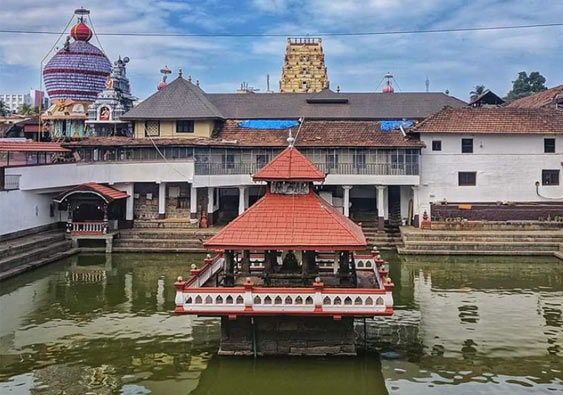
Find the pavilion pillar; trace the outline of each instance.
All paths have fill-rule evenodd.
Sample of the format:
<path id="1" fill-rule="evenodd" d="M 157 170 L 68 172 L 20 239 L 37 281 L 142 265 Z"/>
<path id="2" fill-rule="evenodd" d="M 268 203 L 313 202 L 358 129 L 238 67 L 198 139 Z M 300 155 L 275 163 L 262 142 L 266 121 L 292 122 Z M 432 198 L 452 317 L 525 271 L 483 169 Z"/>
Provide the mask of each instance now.
<path id="1" fill-rule="evenodd" d="M 344 194 L 343 201 L 343 214 L 347 217 L 349 217 L 349 212 L 350 204 L 349 199 L 350 201 L 350 190 L 353 186 L 342 186 Z"/>
<path id="2" fill-rule="evenodd" d="M 194 223 L 197 222 L 197 188 L 195 188 L 192 183 L 190 189 L 190 222 Z"/>
<path id="3" fill-rule="evenodd" d="M 224 285 L 227 286 L 234 286 L 234 252 L 231 250 L 226 250 L 224 256 L 224 271 L 225 275 L 224 280 Z"/>
<path id="4" fill-rule="evenodd" d="M 207 215 L 207 221 L 210 226 L 214 223 L 214 213 L 215 201 L 214 203 L 215 188 L 211 187 L 207 187 L 208 194 Z"/>
<path id="5" fill-rule="evenodd" d="M 240 215 L 244 212 L 246 207 L 245 202 L 246 191 L 247 187 L 245 186 L 239 186 L 239 198 L 238 215 Z"/>
<path id="6" fill-rule="evenodd" d="M 420 226 L 419 225 L 419 187 L 417 186 L 412 186 L 413 194 L 413 218 L 412 225 L 416 227 Z"/>
<path id="7" fill-rule="evenodd" d="M 242 260 L 241 265 L 241 274 L 244 276 L 249 276 L 251 272 L 250 269 L 250 251 L 248 250 L 243 250 Z"/>
<path id="8" fill-rule="evenodd" d="M 378 185 L 377 187 L 376 185 L 377 195 L 377 201 L 378 223 L 378 229 L 380 230 L 384 230 L 385 218 L 385 198 L 384 200 L 385 194 L 386 186 Z"/>
<path id="9" fill-rule="evenodd" d="M 165 218 L 166 208 L 166 183 L 164 182 L 160 182 L 159 185 L 158 207 L 158 217 L 159 219 L 163 219 Z"/>
<path id="10" fill-rule="evenodd" d="M 341 284 L 344 283 L 348 282 L 350 275 L 350 255 L 349 251 L 342 251 L 340 252 L 339 261 L 339 267 L 338 272 Z"/>
<path id="11" fill-rule="evenodd" d="M 302 273 L 304 277 L 308 276 L 308 275 L 316 273 L 316 256 L 315 251 L 307 250 L 308 251 L 303 251 L 302 256 Z"/>

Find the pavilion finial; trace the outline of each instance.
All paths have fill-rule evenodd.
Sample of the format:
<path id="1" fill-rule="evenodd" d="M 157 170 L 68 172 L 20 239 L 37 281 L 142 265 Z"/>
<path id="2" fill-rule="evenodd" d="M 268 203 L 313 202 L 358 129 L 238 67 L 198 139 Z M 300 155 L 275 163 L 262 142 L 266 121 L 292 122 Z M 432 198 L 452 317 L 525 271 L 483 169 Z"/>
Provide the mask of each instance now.
<path id="1" fill-rule="evenodd" d="M 289 133 L 289 135 L 287 139 L 288 145 L 291 149 L 293 147 L 295 142 L 295 138 L 292 136 L 292 132 L 290 128 Z"/>

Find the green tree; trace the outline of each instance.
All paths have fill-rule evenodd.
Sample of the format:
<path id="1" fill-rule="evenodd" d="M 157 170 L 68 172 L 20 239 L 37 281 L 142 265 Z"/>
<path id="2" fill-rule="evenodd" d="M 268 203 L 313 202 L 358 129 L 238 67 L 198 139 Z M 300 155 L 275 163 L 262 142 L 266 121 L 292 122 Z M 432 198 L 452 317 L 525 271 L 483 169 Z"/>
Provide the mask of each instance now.
<path id="1" fill-rule="evenodd" d="M 0 116 L 7 116 L 9 113 L 10 112 L 8 108 L 5 104 L 4 101 L 0 100 Z"/>
<path id="2" fill-rule="evenodd" d="M 506 101 L 510 102 L 523 97 L 528 96 L 533 94 L 547 89 L 546 85 L 545 87 L 546 78 L 536 71 L 532 72 L 529 75 L 524 71 L 518 73 L 518 77 L 513 83 L 513 87 L 511 91 L 509 91 L 506 97 Z"/>
<path id="3" fill-rule="evenodd" d="M 19 109 L 18 113 L 22 115 L 30 115 L 34 113 L 33 110 L 33 109 L 29 104 L 25 103 L 19 107 Z"/>
<path id="4" fill-rule="evenodd" d="M 485 92 L 486 88 L 484 85 L 476 85 L 472 91 L 470 93 L 470 99 L 473 100 Z"/>

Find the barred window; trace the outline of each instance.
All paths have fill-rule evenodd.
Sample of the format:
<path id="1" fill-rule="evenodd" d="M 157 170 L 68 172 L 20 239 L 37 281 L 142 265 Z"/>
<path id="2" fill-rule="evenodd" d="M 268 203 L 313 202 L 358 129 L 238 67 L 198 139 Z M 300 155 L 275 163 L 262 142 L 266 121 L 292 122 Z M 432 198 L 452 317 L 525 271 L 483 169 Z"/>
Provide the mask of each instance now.
<path id="1" fill-rule="evenodd" d="M 158 121 L 145 121 L 145 136 L 148 137 L 156 137 L 160 136 L 160 122 Z"/>
<path id="2" fill-rule="evenodd" d="M 542 185 L 546 186 L 555 185 L 559 185 L 560 171 L 555 169 L 553 170 L 542 170 Z"/>
<path id="3" fill-rule="evenodd" d="M 182 120 L 176 122 L 176 132 L 179 133 L 194 133 L 194 121 L 192 120 Z"/>
<path id="4" fill-rule="evenodd" d="M 475 186 L 476 184 L 476 172 L 459 172 L 458 175 L 458 185 L 461 186 Z"/>

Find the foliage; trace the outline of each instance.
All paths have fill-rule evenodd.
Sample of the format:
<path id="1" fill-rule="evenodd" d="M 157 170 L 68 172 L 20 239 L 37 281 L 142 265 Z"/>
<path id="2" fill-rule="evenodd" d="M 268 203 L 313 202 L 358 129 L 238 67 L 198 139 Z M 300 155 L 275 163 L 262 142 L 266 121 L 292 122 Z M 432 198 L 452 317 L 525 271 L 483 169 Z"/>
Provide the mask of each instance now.
<path id="1" fill-rule="evenodd" d="M 18 113 L 22 115 L 31 115 L 37 113 L 33 110 L 35 109 L 30 105 L 26 103 L 23 103 L 19 108 Z"/>
<path id="2" fill-rule="evenodd" d="M 477 85 L 473 88 L 475 89 L 470 92 L 470 99 L 473 100 L 485 92 L 486 88 L 484 85 Z"/>
<path id="3" fill-rule="evenodd" d="M 10 112 L 8 108 L 4 102 L 5 101 L 0 100 L 0 116 L 7 116 Z"/>
<path id="4" fill-rule="evenodd" d="M 536 71 L 532 72 L 529 75 L 524 71 L 518 73 L 518 77 L 513 83 L 513 87 L 511 91 L 509 91 L 506 97 L 506 101 L 510 102 L 523 97 L 528 96 L 533 94 L 547 89 L 546 85 L 545 87 L 546 78 Z"/>

